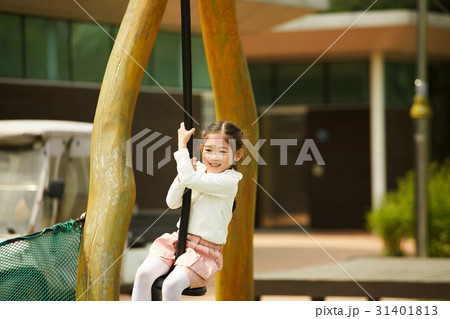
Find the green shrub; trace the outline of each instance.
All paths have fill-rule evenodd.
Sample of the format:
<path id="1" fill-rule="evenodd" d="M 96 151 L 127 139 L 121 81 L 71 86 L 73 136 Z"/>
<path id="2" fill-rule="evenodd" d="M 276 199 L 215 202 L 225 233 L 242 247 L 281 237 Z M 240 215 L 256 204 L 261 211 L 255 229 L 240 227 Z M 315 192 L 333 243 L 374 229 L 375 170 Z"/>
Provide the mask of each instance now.
<path id="1" fill-rule="evenodd" d="M 368 213 L 367 218 L 367 224 L 369 229 L 383 239 L 385 246 L 385 251 L 386 255 L 400 256 L 405 254 L 400 245 L 402 239 L 413 238 L 415 233 L 414 194 L 414 189 L 415 177 L 413 172 L 409 172 L 403 177 L 398 180 L 398 189 L 388 193 L 379 208 Z M 441 257 L 450 257 L 450 159 L 447 159 L 443 165 L 435 163 L 430 163 L 428 171 L 428 203 L 429 225 L 429 252 L 430 256 Z"/>
<path id="2" fill-rule="evenodd" d="M 446 257 L 450 256 L 450 158 L 445 163 L 445 165 L 438 165 L 434 162 L 431 166 L 430 164 L 429 173 L 431 177 L 429 185 L 429 201 L 428 205 L 430 214 L 430 242 L 429 251 L 431 256 L 442 257 Z"/>

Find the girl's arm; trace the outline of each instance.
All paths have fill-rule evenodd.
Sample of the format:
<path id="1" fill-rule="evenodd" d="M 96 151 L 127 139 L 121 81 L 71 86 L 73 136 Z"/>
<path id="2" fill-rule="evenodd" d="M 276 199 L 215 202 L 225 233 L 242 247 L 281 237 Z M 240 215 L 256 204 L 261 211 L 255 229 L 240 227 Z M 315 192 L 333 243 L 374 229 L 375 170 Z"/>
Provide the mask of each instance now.
<path id="1" fill-rule="evenodd" d="M 184 192 L 185 188 L 185 186 L 180 183 L 178 179 L 178 175 L 176 176 L 174 180 L 169 189 L 168 193 L 166 197 L 166 202 L 169 208 L 174 209 L 176 209 L 182 206 L 182 196 Z"/>
<path id="2" fill-rule="evenodd" d="M 174 180 L 169 189 L 168 193 L 166 197 L 166 202 L 169 208 L 174 209 L 176 209 L 182 206 L 182 198 L 185 190 L 185 186 L 181 184 L 180 180 L 178 175 L 177 175 Z M 196 172 L 196 168 L 197 160 L 195 156 L 191 161 L 193 166 L 193 168 Z"/>
<path id="3" fill-rule="evenodd" d="M 166 197 L 166 202 L 169 208 L 174 209 L 178 208 L 182 206 L 182 198 L 185 187 L 186 186 L 182 185 L 178 175 L 177 176 L 171 185 L 169 189 L 168 193 Z M 188 131 L 185 129 L 184 122 L 181 122 L 178 131 L 178 148 L 187 148 L 187 143 L 195 131 L 195 127 Z"/>
<path id="4" fill-rule="evenodd" d="M 177 162 L 177 166 L 178 176 L 181 182 L 181 184 L 194 190 L 211 195 L 223 198 L 236 195 L 238 180 L 237 178 L 223 173 L 219 174 L 196 172 L 193 167 L 189 158 L 189 153 L 186 147 L 175 152 L 174 156 Z"/>

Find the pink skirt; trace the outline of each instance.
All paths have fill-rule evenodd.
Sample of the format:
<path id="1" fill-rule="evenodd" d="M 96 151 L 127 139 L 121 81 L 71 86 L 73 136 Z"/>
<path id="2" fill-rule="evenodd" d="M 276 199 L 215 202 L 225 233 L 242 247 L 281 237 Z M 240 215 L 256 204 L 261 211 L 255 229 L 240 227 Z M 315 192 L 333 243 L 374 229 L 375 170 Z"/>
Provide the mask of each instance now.
<path id="1" fill-rule="evenodd" d="M 176 267 L 180 267 L 188 276 L 190 280 L 191 288 L 199 287 L 203 286 L 221 270 L 223 266 L 222 245 L 215 244 L 205 240 L 198 236 L 188 234 L 186 246 L 186 252 L 180 256 L 175 263 L 175 253 L 178 240 L 178 232 L 171 233 L 173 234 L 166 233 L 156 239 L 150 247 L 149 256 L 158 257 L 171 267 L 174 263 Z"/>

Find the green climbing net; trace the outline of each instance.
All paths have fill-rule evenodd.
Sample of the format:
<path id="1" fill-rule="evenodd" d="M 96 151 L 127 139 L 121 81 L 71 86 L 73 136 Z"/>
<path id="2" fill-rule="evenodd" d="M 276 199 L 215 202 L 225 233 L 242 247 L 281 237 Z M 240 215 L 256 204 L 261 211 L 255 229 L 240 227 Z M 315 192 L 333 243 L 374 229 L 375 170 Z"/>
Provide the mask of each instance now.
<path id="1" fill-rule="evenodd" d="M 62 301 L 75 300 L 75 296 L 78 255 L 84 220 L 71 220 L 65 223 L 57 224 L 38 233 L 12 239 L 0 243 L 0 300 L 5 301 L 22 300 L 43 300 Z"/>

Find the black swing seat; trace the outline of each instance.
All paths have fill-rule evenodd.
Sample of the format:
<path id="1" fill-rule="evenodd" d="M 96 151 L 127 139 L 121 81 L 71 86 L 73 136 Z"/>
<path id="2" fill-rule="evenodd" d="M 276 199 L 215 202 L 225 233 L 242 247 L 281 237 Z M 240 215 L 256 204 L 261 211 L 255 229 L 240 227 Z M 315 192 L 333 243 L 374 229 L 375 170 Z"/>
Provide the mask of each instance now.
<path id="1" fill-rule="evenodd" d="M 162 286 L 164 281 L 167 276 L 168 275 L 164 275 L 155 280 L 153 284 L 152 289 L 152 300 L 155 301 L 161 301 L 162 299 Z M 189 296 L 203 296 L 206 294 L 207 290 L 206 286 L 202 286 L 204 287 L 188 288 L 187 288 L 183 291 L 182 295 Z"/>

